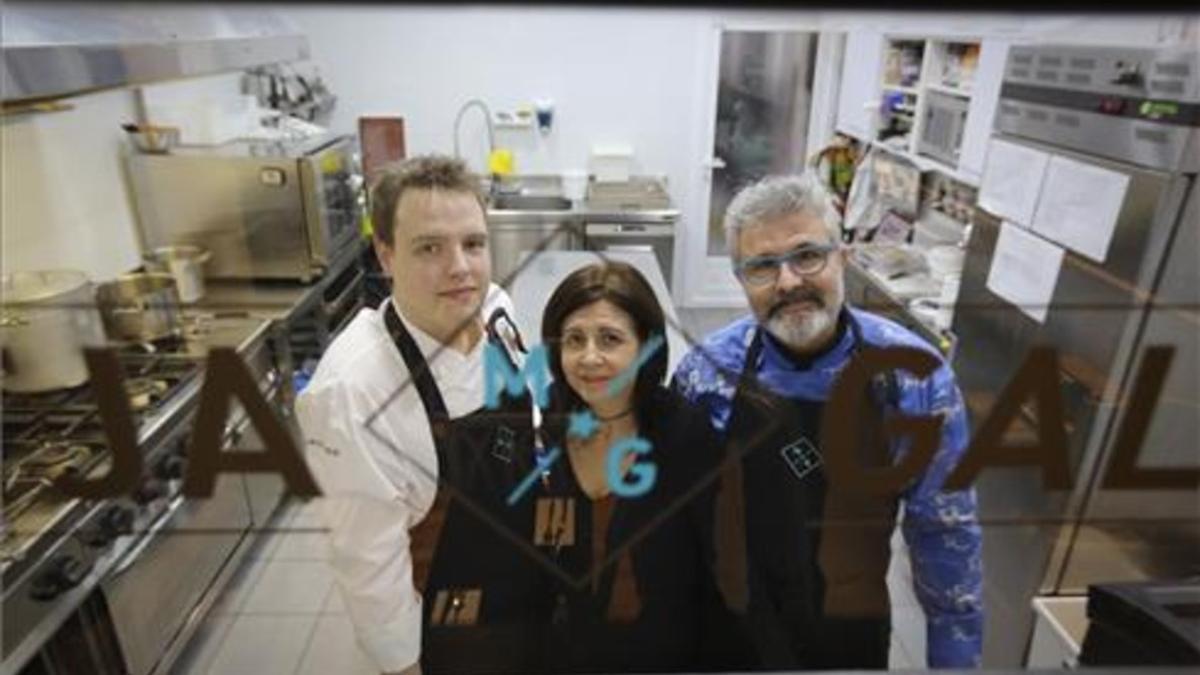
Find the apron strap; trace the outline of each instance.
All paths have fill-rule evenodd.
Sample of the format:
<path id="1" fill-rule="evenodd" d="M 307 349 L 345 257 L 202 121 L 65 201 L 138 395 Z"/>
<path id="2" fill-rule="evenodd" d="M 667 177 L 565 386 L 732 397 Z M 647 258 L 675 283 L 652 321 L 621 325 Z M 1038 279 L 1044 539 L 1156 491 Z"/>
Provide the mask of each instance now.
<path id="1" fill-rule="evenodd" d="M 716 515 L 715 532 L 716 536 L 715 567 L 718 586 L 729 608 L 742 615 L 747 611 L 749 603 L 747 548 L 745 521 L 746 514 L 742 458 L 730 456 L 737 448 L 727 448 L 716 500 Z M 748 392 L 756 387 L 757 378 L 752 374 L 762 350 L 761 333 L 756 330 L 748 349 L 742 371 L 739 376 L 738 392 Z"/>
<path id="2" fill-rule="evenodd" d="M 716 501 L 716 543 L 715 560 L 717 583 L 729 608 L 740 614 L 747 612 L 749 602 L 745 523 L 745 503 L 742 468 L 740 458 L 732 459 L 727 457 L 721 473 L 720 485 Z"/>
<path id="3" fill-rule="evenodd" d="M 439 389 L 433 377 L 428 364 L 411 335 L 404 325 L 393 303 L 389 301 L 385 310 L 385 323 L 392 340 L 405 363 L 424 407 L 434 435 L 435 443 L 440 443 L 443 436 L 442 428 L 449 420 L 449 413 Z M 503 308 L 496 308 L 486 323 L 486 334 L 488 341 L 500 348 L 511 369 L 516 370 L 516 366 L 496 328 L 496 323 L 502 318 L 512 323 Z M 514 326 L 514 333 L 518 348 L 523 348 L 520 337 Z"/>
<path id="4" fill-rule="evenodd" d="M 425 409 L 428 418 L 434 431 L 435 442 L 439 441 L 438 425 L 449 420 L 448 411 L 426 360 L 400 318 L 394 303 L 388 302 L 385 310 L 385 323 L 393 342 L 405 363 Z"/>

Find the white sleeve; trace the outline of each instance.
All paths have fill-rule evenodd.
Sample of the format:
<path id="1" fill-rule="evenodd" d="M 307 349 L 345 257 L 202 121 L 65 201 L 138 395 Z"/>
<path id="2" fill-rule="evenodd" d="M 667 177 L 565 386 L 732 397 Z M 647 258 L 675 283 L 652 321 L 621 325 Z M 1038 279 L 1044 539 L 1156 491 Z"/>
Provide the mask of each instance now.
<path id="1" fill-rule="evenodd" d="M 361 647 L 382 671 L 399 671 L 419 661 L 421 638 L 421 597 L 413 585 L 409 530 L 428 511 L 412 468 L 404 469 L 393 464 L 384 469 L 371 453 L 387 448 L 365 428 L 365 416 L 370 413 L 366 396 L 337 381 L 306 389 L 296 401 L 297 416 L 305 437 L 305 456 L 324 495 L 317 509 L 329 531 L 331 550 L 330 562 L 338 590 L 342 595 Z M 377 427 L 386 436 L 393 438 L 384 417 Z"/>
<path id="2" fill-rule="evenodd" d="M 331 547 L 330 563 L 359 644 L 383 673 L 400 671 L 419 661 L 422 629 L 422 601 L 412 582 L 412 565 L 405 507 L 369 498 L 329 496 L 322 501 L 319 512 L 329 531 Z"/>

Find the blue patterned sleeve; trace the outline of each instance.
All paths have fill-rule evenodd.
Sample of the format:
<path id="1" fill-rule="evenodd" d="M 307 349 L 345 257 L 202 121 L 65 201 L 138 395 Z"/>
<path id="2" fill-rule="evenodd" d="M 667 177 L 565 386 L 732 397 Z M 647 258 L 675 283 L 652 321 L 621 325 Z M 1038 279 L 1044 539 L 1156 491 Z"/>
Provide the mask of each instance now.
<path id="1" fill-rule="evenodd" d="M 951 492 L 942 491 L 940 487 L 961 458 L 969 442 L 969 429 L 963 399 L 949 367 L 943 364 L 928 381 L 907 383 L 902 393 L 901 408 L 907 415 L 940 414 L 944 416 L 939 448 L 924 475 L 905 494 L 903 531 L 912 563 L 914 591 L 925 613 L 927 624 L 927 664 L 933 668 L 979 667 L 980 663 L 984 617 L 982 590 L 981 532 L 977 517 L 974 488 Z"/>
<path id="2" fill-rule="evenodd" d="M 685 398 L 690 404 L 702 406 L 709 416 L 712 427 L 721 433 L 725 430 L 731 410 L 733 397 L 736 387 L 719 371 L 710 355 L 703 352 L 701 348 L 693 348 L 680 361 L 671 378 L 671 387 Z"/>

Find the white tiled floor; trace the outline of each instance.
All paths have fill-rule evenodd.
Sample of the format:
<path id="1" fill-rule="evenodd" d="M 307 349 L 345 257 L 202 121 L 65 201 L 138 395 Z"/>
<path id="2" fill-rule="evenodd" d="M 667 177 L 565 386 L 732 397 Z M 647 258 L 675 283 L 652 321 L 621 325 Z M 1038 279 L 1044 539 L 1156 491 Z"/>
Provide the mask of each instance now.
<path id="1" fill-rule="evenodd" d="M 325 535 L 319 532 L 312 504 L 290 503 L 281 508 L 268 534 L 262 534 L 172 671 L 177 675 L 285 675 L 302 674 L 377 675 L 376 669 L 355 644 L 352 627 L 326 563 Z M 888 575 L 893 607 L 893 632 L 890 664 L 893 669 L 919 668 L 924 659 L 924 618 L 911 590 L 911 576 L 906 549 L 898 535 L 893 539 L 893 563 Z"/>
<path id="2" fill-rule="evenodd" d="M 319 528 L 310 506 L 296 503 L 283 506 L 266 534 L 262 534 L 172 671 L 178 675 L 207 675 L 323 673 L 377 675 L 378 671 L 355 645 L 352 629 L 327 565 L 326 535 L 312 530 Z"/>

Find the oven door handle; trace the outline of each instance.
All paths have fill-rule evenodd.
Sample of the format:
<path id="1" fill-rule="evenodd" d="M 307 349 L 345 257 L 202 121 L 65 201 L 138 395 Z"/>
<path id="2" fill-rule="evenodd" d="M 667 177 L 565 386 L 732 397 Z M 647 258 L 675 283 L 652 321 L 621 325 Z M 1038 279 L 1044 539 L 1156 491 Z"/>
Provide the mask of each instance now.
<path id="1" fill-rule="evenodd" d="M 109 572 L 106 581 L 111 583 L 126 573 L 162 530 L 170 521 L 186 501 L 184 495 L 180 494 L 173 499 L 164 513 L 154 523 L 143 538 L 132 550 L 128 551 L 118 564 Z"/>

